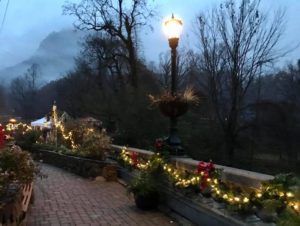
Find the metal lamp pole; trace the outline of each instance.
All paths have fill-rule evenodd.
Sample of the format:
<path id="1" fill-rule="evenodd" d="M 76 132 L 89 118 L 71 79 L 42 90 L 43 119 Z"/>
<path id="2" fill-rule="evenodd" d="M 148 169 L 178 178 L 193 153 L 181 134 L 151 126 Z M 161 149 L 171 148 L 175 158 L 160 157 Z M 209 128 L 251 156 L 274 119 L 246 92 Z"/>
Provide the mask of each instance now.
<path id="1" fill-rule="evenodd" d="M 179 38 L 170 38 L 169 40 L 168 38 L 170 49 L 171 47 L 171 93 L 172 97 L 176 97 L 177 91 L 177 67 L 176 63 L 177 55 L 177 48 L 179 40 Z M 177 155 L 179 150 L 180 152 L 182 149 L 181 145 L 181 141 L 178 135 L 177 130 L 178 132 L 177 125 L 177 117 L 172 116 L 171 118 L 170 116 L 170 127 L 169 132 L 168 143 L 171 147 L 173 152 Z"/>
<path id="2" fill-rule="evenodd" d="M 177 47 L 179 42 L 179 38 L 182 30 L 182 21 L 176 18 L 175 19 L 173 14 L 172 13 L 172 17 L 164 23 L 165 27 L 165 32 L 168 37 L 169 45 L 171 49 L 171 94 L 173 98 L 174 96 L 174 100 L 177 94 L 177 67 L 176 63 L 177 55 Z M 171 153 L 172 151 L 174 155 L 183 154 L 183 149 L 181 146 L 181 141 L 177 133 L 177 117 L 173 114 L 174 115 L 170 117 L 170 124 L 169 137 L 167 138 L 167 142 L 171 149 Z M 176 107 L 174 104 L 176 104 L 176 100 L 171 107 L 172 107 L 174 111 Z"/>

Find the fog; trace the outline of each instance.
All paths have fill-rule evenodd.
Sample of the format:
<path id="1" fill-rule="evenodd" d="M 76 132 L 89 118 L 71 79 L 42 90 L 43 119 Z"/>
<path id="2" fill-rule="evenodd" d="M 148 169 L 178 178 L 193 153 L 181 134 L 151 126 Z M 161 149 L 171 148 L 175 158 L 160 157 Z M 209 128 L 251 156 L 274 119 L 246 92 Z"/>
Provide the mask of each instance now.
<path id="1" fill-rule="evenodd" d="M 14 66 L 19 63 L 27 60 L 35 54 L 39 47 L 41 42 L 52 32 L 64 29 L 72 29 L 73 17 L 62 15 L 62 6 L 65 0 L 29 0 L 25 1 L 9 0 L 1 0 L 0 5 L 0 33 L 0 70 L 10 66 Z M 193 30 L 193 22 L 196 14 L 202 10 L 209 10 L 213 5 L 218 4 L 221 0 L 191 0 L 185 1 L 183 5 L 181 0 L 166 0 L 164 1 L 153 1 L 157 5 L 158 15 L 152 23 L 153 31 L 149 30 L 141 31 L 140 37 L 142 41 L 142 46 L 141 51 L 144 57 L 148 62 L 152 61 L 157 62 L 160 53 L 168 50 L 168 45 L 161 28 L 162 21 L 164 17 L 169 15 L 173 12 L 184 20 L 184 28 L 182 37 L 180 41 L 180 47 L 197 48 Z M 276 0 L 278 1 L 262 0 L 263 6 L 267 11 L 273 11 L 279 8 L 284 8 L 286 11 L 286 32 L 282 41 L 281 46 L 286 49 L 295 47 L 298 44 L 297 39 L 300 35 L 299 23 L 300 19 L 300 1 L 294 0 Z M 282 59 L 276 66 L 280 66 L 290 62 L 294 62 L 300 57 L 299 48 Z M 79 0 L 73 0 L 70 2 L 79 2 Z"/>

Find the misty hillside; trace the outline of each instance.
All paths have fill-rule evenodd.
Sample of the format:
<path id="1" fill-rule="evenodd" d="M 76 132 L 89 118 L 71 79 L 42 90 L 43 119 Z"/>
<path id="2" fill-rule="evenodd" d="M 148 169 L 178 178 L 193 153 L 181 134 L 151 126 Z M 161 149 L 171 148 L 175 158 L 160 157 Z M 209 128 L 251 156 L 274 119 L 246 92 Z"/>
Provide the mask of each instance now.
<path id="1" fill-rule="evenodd" d="M 5 68 L 0 71 L 0 83 L 3 84 L 8 85 L 11 80 L 21 75 L 23 75 L 32 64 L 37 64 L 39 67 L 40 76 L 40 80 L 46 82 L 59 78 L 63 74 L 73 68 L 74 64 L 74 58 L 78 53 L 80 49 L 80 42 L 83 37 L 83 32 L 75 31 L 69 29 L 51 33 L 41 42 L 38 48 L 34 54 L 28 59 L 20 63 L 10 67 Z"/>

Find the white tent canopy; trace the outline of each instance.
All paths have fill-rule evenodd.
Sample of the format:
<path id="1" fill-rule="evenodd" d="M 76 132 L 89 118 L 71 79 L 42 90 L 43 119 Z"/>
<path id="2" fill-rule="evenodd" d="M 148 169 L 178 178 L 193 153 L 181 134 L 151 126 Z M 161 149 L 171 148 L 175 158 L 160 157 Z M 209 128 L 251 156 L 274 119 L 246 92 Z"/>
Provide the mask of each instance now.
<path id="1" fill-rule="evenodd" d="M 51 128 L 51 122 L 46 120 L 48 119 L 45 117 L 42 118 L 35 121 L 31 122 L 31 126 L 34 127 L 50 128 Z"/>

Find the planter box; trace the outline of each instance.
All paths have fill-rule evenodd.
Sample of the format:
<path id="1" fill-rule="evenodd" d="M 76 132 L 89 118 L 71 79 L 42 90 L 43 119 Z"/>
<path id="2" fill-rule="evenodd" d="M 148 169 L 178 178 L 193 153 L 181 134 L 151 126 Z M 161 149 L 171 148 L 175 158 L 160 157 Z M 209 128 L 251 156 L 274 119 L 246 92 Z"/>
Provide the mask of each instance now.
<path id="1" fill-rule="evenodd" d="M 223 226 L 244 226 L 248 225 L 263 226 L 273 225 L 271 224 L 263 223 L 260 219 L 252 216 L 243 219 L 237 215 L 233 215 L 224 209 L 224 205 L 222 203 L 218 203 L 211 199 L 198 196 L 200 200 L 196 200 L 195 201 L 196 197 L 190 198 L 179 192 L 175 190 L 167 183 L 161 184 L 159 189 L 162 193 L 161 197 L 163 197 L 162 204 L 166 206 L 178 214 L 182 216 L 190 221 L 196 225 Z M 131 179 L 137 175 L 137 171 L 133 170 L 133 171 L 120 167 L 118 171 L 118 175 L 124 182 L 128 183 Z"/>
<path id="2" fill-rule="evenodd" d="M 11 188 L 9 189 L 12 196 L 6 198 L 2 200 L 1 199 L 0 216 L 0 225 L 3 226 L 16 226 L 14 225 L 25 226 L 26 224 L 26 215 L 30 201 L 32 200 L 33 188 L 33 183 L 29 183 L 31 184 L 21 185 L 15 185 Z"/>
<path id="3" fill-rule="evenodd" d="M 241 226 L 246 224 L 238 220 L 227 214 L 226 214 L 224 210 L 220 209 L 213 208 L 213 202 L 209 202 L 209 198 L 207 203 L 200 203 L 193 200 L 181 194 L 179 194 L 171 190 L 165 188 L 161 191 L 163 191 L 165 199 L 166 199 L 165 204 L 171 209 L 179 214 L 183 216 L 192 222 L 197 225 L 221 226 Z"/>

